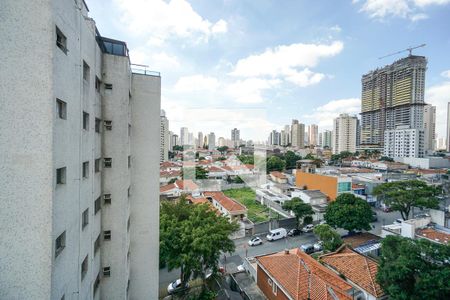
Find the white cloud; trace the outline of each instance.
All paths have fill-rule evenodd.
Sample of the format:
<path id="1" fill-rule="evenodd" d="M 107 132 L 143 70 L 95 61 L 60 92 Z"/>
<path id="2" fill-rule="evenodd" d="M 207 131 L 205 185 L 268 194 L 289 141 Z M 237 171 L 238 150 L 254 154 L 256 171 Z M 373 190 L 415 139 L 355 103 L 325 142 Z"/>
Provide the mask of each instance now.
<path id="1" fill-rule="evenodd" d="M 425 97 L 426 103 L 436 106 L 436 132 L 438 137 L 445 137 L 446 133 L 447 111 L 447 106 L 450 101 L 450 80 L 442 83 L 429 87 L 426 91 Z"/>
<path id="2" fill-rule="evenodd" d="M 342 31 L 342 29 L 339 25 L 335 25 L 331 27 L 330 26 L 330 30 L 335 32 L 339 32 L 338 33 Z"/>
<path id="3" fill-rule="evenodd" d="M 172 0 L 168 1 L 158 0 L 115 0 L 121 13 L 121 21 L 126 27 L 127 31 L 131 34 L 146 38 L 151 45 L 160 46 L 169 38 L 182 38 L 196 43 L 206 41 L 212 36 L 223 33 L 227 31 L 227 25 L 226 21 L 221 19 L 214 23 L 204 18 L 196 12 L 187 0 Z"/>
<path id="4" fill-rule="evenodd" d="M 283 45 L 267 49 L 263 53 L 251 55 L 238 61 L 230 74 L 239 77 L 264 77 L 275 78 L 287 81 L 302 87 L 304 87 L 318 83 L 325 78 L 325 74 L 315 72 L 310 69 L 318 65 L 321 59 L 334 56 L 340 53 L 344 47 L 342 41 L 335 41 L 330 44 L 306 44 L 300 43 L 288 45 Z"/>
<path id="5" fill-rule="evenodd" d="M 379 19 L 383 19 L 389 17 L 396 17 L 407 18 L 414 22 L 429 18 L 423 11 L 427 6 L 434 5 L 442 5 L 449 4 L 450 0 L 365 0 L 360 10 L 361 11 L 366 13 L 372 18 Z M 361 2 L 353 0 L 353 4 L 357 4 Z"/>
<path id="6" fill-rule="evenodd" d="M 417 13 L 419 14 L 414 14 L 410 16 L 410 20 L 414 22 L 426 19 L 428 19 L 428 15 L 423 13 Z"/>
<path id="7" fill-rule="evenodd" d="M 180 77 L 176 83 L 174 87 L 176 91 L 180 92 L 203 91 L 215 91 L 219 86 L 219 82 L 216 78 L 207 76 L 199 75 L 193 75 L 191 76 Z"/>
<path id="8" fill-rule="evenodd" d="M 138 48 L 130 50 L 130 58 L 132 63 L 139 64 L 143 64 L 148 65 L 150 69 L 155 70 L 162 71 L 169 70 L 173 70 L 180 67 L 180 63 L 177 57 L 173 55 L 168 54 L 164 52 L 149 51 L 144 48 Z"/>
<path id="9" fill-rule="evenodd" d="M 368 13 L 371 18 L 383 18 L 387 16 L 392 16 L 405 17 L 409 14 L 411 10 L 407 0 L 368 0 L 362 5 L 361 11 Z"/>
<path id="10" fill-rule="evenodd" d="M 275 87 L 281 83 L 281 81 L 277 79 L 248 78 L 247 79 L 241 80 L 236 81 L 230 84 L 226 88 L 226 92 L 235 102 L 247 104 L 251 104 L 262 103 L 264 100 L 262 93 L 266 90 L 271 89 Z"/>
<path id="11" fill-rule="evenodd" d="M 430 5 L 442 5 L 449 4 L 450 2 L 450 0 L 414 0 L 414 3 L 418 6 L 422 7 Z"/>
<path id="12" fill-rule="evenodd" d="M 441 76 L 445 77 L 446 78 L 450 79 L 450 70 L 445 70 L 447 71 L 443 71 L 441 74 Z"/>
<path id="13" fill-rule="evenodd" d="M 355 114 L 355 115 L 360 112 L 360 108 L 361 100 L 358 98 L 347 98 L 343 99 L 333 100 L 323 105 L 316 108 L 312 114 L 306 115 L 305 114 L 304 118 L 309 119 L 311 123 L 317 124 L 322 129 L 332 129 L 333 119 L 337 117 L 342 113 Z"/>
<path id="14" fill-rule="evenodd" d="M 246 58 L 239 60 L 231 74 L 237 76 L 251 77 L 254 76 L 270 76 L 275 77 L 286 73 L 296 68 L 307 67 L 315 67 L 322 58 L 335 56 L 341 52 L 343 48 L 343 43 L 340 41 L 335 41 L 329 45 L 323 44 L 306 44 L 300 43 L 288 45 L 283 45 L 267 49 L 264 53 L 252 55 Z"/>

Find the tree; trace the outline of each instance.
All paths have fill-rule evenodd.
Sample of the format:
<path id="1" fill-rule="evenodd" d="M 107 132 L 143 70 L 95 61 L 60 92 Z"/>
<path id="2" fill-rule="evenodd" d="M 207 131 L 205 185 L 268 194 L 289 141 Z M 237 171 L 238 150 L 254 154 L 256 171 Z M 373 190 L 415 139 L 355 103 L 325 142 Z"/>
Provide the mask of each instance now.
<path id="1" fill-rule="evenodd" d="M 347 230 L 351 233 L 356 230 L 370 230 L 371 228 L 370 223 L 372 219 L 372 211 L 370 205 L 365 201 L 349 193 L 343 193 L 337 197 L 335 201 L 331 202 L 328 206 L 324 217 L 327 223 L 334 228 L 339 227 Z"/>
<path id="2" fill-rule="evenodd" d="M 185 177 L 189 179 L 191 178 L 196 179 L 207 179 L 208 177 L 208 170 L 204 168 L 199 166 L 195 166 L 195 177 L 193 176 L 194 171 L 194 167 L 185 167 L 182 169 L 181 176 L 182 178 Z"/>
<path id="3" fill-rule="evenodd" d="M 385 183 L 378 186 L 374 189 L 373 194 L 382 198 L 383 202 L 393 210 L 400 212 L 403 219 L 405 220 L 409 219 L 410 213 L 412 207 L 427 208 L 438 208 L 439 200 L 435 197 L 441 193 L 440 188 L 427 185 L 425 182 L 417 180 L 409 180 L 405 181 L 400 181 Z"/>
<path id="4" fill-rule="evenodd" d="M 174 145 L 173 147 L 173 151 L 183 151 L 183 146 L 179 145 Z"/>
<path id="5" fill-rule="evenodd" d="M 286 163 L 286 169 L 295 169 L 296 167 L 296 163 L 297 161 L 302 159 L 302 157 L 296 154 L 292 151 L 287 151 L 285 155 L 284 154 L 284 159 Z"/>
<path id="6" fill-rule="evenodd" d="M 310 216 L 314 214 L 314 212 L 312 209 L 311 205 L 304 203 L 300 198 L 296 197 L 295 197 L 288 201 L 284 202 L 282 206 L 282 208 L 286 210 L 291 211 L 295 214 L 297 227 L 298 228 L 300 224 L 300 219 L 304 218 L 306 216 Z"/>
<path id="7" fill-rule="evenodd" d="M 191 277 L 205 279 L 207 269 L 217 273 L 219 259 L 222 252 L 227 252 L 231 253 L 235 248 L 233 241 L 229 239 L 230 235 L 240 227 L 235 223 L 230 223 L 228 219 L 222 216 L 218 216 L 214 210 L 207 204 L 188 204 L 184 195 L 176 202 L 162 202 L 160 213 L 160 265 L 167 265 L 169 270 L 180 268 L 181 271 L 180 278 L 185 285 Z"/>
<path id="8" fill-rule="evenodd" d="M 220 146 L 222 147 L 218 147 L 217 149 L 222 155 L 228 151 L 229 147 L 227 146 Z"/>
<path id="9" fill-rule="evenodd" d="M 267 172 L 276 171 L 283 171 L 286 165 L 286 162 L 280 158 L 276 156 L 271 156 L 267 161 L 267 166 L 266 164 Z"/>
<path id="10" fill-rule="evenodd" d="M 382 161 L 386 161 L 393 162 L 394 160 L 393 158 L 385 156 L 381 156 L 379 160 Z"/>
<path id="11" fill-rule="evenodd" d="M 329 251 L 334 251 L 339 247 L 341 246 L 343 242 L 340 236 L 332 227 L 327 224 L 323 224 L 316 226 L 314 229 L 314 233 L 322 242 L 323 240 L 323 249 Z"/>
<path id="12" fill-rule="evenodd" d="M 254 164 L 254 156 L 252 155 L 239 155 L 238 158 L 243 164 Z"/>
<path id="13" fill-rule="evenodd" d="M 313 217 L 310 215 L 308 215 L 304 217 L 303 220 L 303 224 L 312 224 L 313 220 Z"/>
<path id="14" fill-rule="evenodd" d="M 414 300 L 423 299 L 450 299 L 450 266 L 448 262 L 448 257 L 450 257 L 450 246 L 434 243 L 424 239 L 414 240 L 398 236 L 388 235 L 382 242 L 380 262 L 376 279 L 385 292 L 392 299 L 410 299 Z"/>
<path id="15" fill-rule="evenodd" d="M 309 160 L 313 160 L 316 158 L 310 153 L 309 153 L 303 158 Z"/>

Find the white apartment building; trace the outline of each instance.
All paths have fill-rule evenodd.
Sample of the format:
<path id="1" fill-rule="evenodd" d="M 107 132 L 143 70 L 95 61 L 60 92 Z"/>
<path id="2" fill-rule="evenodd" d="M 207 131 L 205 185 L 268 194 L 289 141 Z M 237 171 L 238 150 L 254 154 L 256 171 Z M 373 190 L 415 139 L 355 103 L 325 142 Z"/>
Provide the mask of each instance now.
<path id="1" fill-rule="evenodd" d="M 319 143 L 320 146 L 323 147 L 327 147 L 331 148 L 332 144 L 332 133 L 330 130 L 326 130 L 320 134 Z"/>
<path id="2" fill-rule="evenodd" d="M 338 154 L 344 151 L 348 151 L 354 153 L 356 150 L 357 121 L 357 117 L 346 114 L 340 114 L 340 116 L 334 119 L 333 126 L 332 146 L 332 150 L 333 154 Z"/>
<path id="3" fill-rule="evenodd" d="M 315 146 L 319 145 L 318 136 L 318 125 L 312 124 L 310 125 L 308 125 L 308 137 L 309 145 L 314 146 Z"/>
<path id="4" fill-rule="evenodd" d="M 419 158 L 424 157 L 424 138 L 425 134 L 423 129 L 411 129 L 407 126 L 400 126 L 394 130 L 389 130 L 385 131 L 384 145 L 383 155 L 393 158 L 400 157 L 412 157 Z"/>
<path id="5" fill-rule="evenodd" d="M 197 145 L 198 148 L 203 148 L 204 144 L 204 137 L 202 132 L 198 132 Z"/>
<path id="6" fill-rule="evenodd" d="M 170 132 L 170 148 L 169 146 L 170 151 L 172 151 L 174 146 L 180 145 L 179 144 L 179 140 L 178 135 L 177 135 L 172 132 Z"/>
<path id="7" fill-rule="evenodd" d="M 427 105 L 423 107 L 424 114 L 423 117 L 424 139 L 424 148 L 425 152 L 429 151 L 431 152 L 435 150 L 436 148 L 436 107 L 431 105 Z"/>
<path id="8" fill-rule="evenodd" d="M 291 146 L 296 148 L 300 148 L 300 149 L 304 148 L 305 134 L 305 129 L 304 124 L 299 123 L 298 120 L 292 120 L 291 131 Z"/>
<path id="9" fill-rule="evenodd" d="M 447 111 L 447 124 L 446 141 L 445 141 L 447 152 L 450 152 L 450 102 L 448 102 Z"/>
<path id="10" fill-rule="evenodd" d="M 8 83 L 8 87 L 0 89 L 0 204 L 0 299 L 158 299 L 159 217 L 159 155 L 160 127 L 158 119 L 160 111 L 160 74 L 144 72 L 140 74 L 132 72 L 126 43 L 100 36 L 83 0 L 38 1 L 6 0 L 1 3 L 0 50 L 0 83 Z"/>
<path id="11" fill-rule="evenodd" d="M 160 140 L 160 162 L 168 161 L 168 156 L 170 140 L 169 142 L 170 137 L 169 134 L 169 121 L 167 118 L 164 110 L 161 110 L 160 119 Z"/>
<path id="12" fill-rule="evenodd" d="M 182 127 L 180 128 L 180 132 L 179 141 L 181 146 L 187 145 L 188 143 L 189 135 L 188 128 L 186 127 Z"/>
<path id="13" fill-rule="evenodd" d="M 216 146 L 216 140 L 215 135 L 212 131 L 208 136 L 208 150 L 215 150 Z"/>

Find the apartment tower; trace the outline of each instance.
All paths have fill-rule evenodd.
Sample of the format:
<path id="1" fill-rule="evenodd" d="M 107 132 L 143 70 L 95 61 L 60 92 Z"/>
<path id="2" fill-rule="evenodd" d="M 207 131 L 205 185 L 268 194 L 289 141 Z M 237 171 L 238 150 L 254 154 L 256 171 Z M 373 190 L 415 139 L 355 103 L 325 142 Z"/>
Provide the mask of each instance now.
<path id="1" fill-rule="evenodd" d="M 231 140 L 234 148 L 237 148 L 240 144 L 240 130 L 239 130 L 236 128 L 235 128 L 231 130 Z"/>
<path id="2" fill-rule="evenodd" d="M 215 150 L 216 146 L 216 140 L 215 135 L 212 131 L 208 136 L 208 150 Z"/>
<path id="3" fill-rule="evenodd" d="M 384 141 L 384 132 L 387 130 L 392 130 L 399 126 L 407 126 L 413 129 L 423 127 L 424 88 L 425 84 L 425 74 L 427 66 L 427 59 L 422 56 L 410 55 L 382 68 L 377 69 L 362 76 L 361 119 L 361 148 L 365 147 L 382 148 Z"/>
<path id="4" fill-rule="evenodd" d="M 161 131 L 160 135 L 160 162 L 168 161 L 168 156 L 170 140 L 169 131 L 169 121 L 167 118 L 164 110 L 161 110 L 160 119 L 160 127 Z"/>
<path id="5" fill-rule="evenodd" d="M 338 118 L 334 119 L 333 126 L 332 146 L 332 150 L 333 154 L 338 154 L 344 151 L 346 151 L 354 153 L 356 150 L 356 145 L 357 123 L 357 117 L 346 114 L 341 114 Z"/>
<path id="6" fill-rule="evenodd" d="M 428 105 L 424 106 L 423 126 L 424 132 L 424 151 L 427 152 L 433 152 L 436 148 L 436 107 L 431 105 Z"/>
<path id="7" fill-rule="evenodd" d="M 308 125 L 308 137 L 309 145 L 311 146 L 315 146 L 319 145 L 318 134 L 318 125 L 312 124 L 310 125 Z"/>
<path id="8" fill-rule="evenodd" d="M 298 120 L 293 119 L 295 120 L 292 120 L 291 131 L 291 146 L 295 148 L 300 148 L 300 149 L 304 148 L 305 132 L 305 128 L 304 124 L 299 123 Z"/>
<path id="9" fill-rule="evenodd" d="M 0 219 L 0 299 L 156 299 L 158 295 L 159 199 L 160 77 L 158 73 L 132 72 L 126 43 L 100 36 L 83 0 L 38 1 L 6 0 L 1 4 L 0 51 L 0 82 L 8 84 L 8 88 L 0 88 L 0 151 L 1 155 L 0 190 L 0 209 L 4 217 Z"/>

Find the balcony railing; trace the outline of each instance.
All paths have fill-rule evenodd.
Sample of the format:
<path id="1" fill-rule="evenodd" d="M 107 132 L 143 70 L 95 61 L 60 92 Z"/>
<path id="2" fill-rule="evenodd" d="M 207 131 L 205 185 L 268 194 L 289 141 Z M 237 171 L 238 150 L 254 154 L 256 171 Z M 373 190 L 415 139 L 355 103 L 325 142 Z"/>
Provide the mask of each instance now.
<path id="1" fill-rule="evenodd" d="M 154 71 L 148 69 L 149 66 L 147 65 L 135 64 L 131 64 L 131 67 L 132 73 L 145 75 L 152 76 L 160 77 L 160 72 Z"/>

